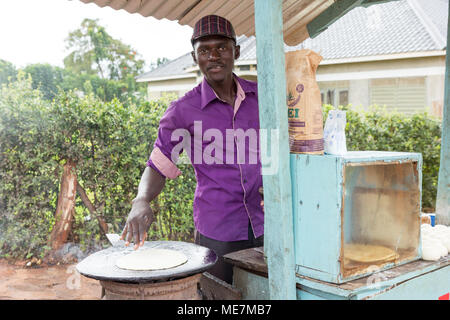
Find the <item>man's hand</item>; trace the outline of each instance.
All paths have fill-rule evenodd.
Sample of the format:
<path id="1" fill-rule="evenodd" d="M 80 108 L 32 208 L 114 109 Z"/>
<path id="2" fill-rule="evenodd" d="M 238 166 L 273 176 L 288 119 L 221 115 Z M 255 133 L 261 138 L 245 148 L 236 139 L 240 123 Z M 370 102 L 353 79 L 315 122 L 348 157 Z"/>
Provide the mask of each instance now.
<path id="1" fill-rule="evenodd" d="M 126 241 L 125 245 L 128 246 L 130 242 L 134 242 L 135 246 L 134 247 L 135 251 L 139 246 L 142 246 L 147 236 L 147 232 L 150 226 L 154 219 L 154 215 L 152 210 L 150 207 L 149 202 L 144 199 L 134 199 L 133 202 L 132 208 L 128 216 L 125 227 L 121 235 L 121 239 Z"/>
<path id="2" fill-rule="evenodd" d="M 143 245 L 147 236 L 147 232 L 154 219 L 154 214 L 150 207 L 150 202 L 158 196 L 165 184 L 165 177 L 160 174 L 155 170 L 147 166 L 142 175 L 138 190 L 138 194 L 132 202 L 132 207 L 127 219 L 125 227 L 121 235 L 121 239 L 126 241 L 127 247 L 134 239 L 134 250 Z"/>

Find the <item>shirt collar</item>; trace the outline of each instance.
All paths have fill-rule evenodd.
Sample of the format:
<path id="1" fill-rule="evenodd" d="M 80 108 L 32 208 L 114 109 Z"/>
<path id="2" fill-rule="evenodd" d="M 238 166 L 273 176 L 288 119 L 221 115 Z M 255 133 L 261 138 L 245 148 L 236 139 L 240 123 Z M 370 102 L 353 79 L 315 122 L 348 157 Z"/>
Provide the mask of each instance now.
<path id="1" fill-rule="evenodd" d="M 201 109 L 202 109 L 212 101 L 215 99 L 219 99 L 217 95 L 212 88 L 208 83 L 205 78 L 204 78 L 201 84 Z M 237 95 L 241 95 L 241 100 L 245 100 L 245 93 L 250 92 L 256 92 L 255 88 L 251 86 L 250 86 L 244 81 L 233 73 L 234 81 L 236 82 L 237 88 Z"/>

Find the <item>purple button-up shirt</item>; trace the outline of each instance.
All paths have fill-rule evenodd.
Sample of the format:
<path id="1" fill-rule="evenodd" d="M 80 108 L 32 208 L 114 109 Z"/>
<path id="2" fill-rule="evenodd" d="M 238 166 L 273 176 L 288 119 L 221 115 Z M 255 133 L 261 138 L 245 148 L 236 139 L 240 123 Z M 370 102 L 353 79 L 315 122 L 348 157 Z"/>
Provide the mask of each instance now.
<path id="1" fill-rule="evenodd" d="M 259 144 L 259 119 L 257 93 L 257 83 L 234 76 L 237 87 L 237 93 L 234 107 L 221 100 L 205 80 L 181 98 L 170 105 L 161 119 L 157 139 L 147 164 L 168 178 L 175 178 L 182 173 L 175 164 L 179 155 L 185 149 L 194 168 L 197 182 L 193 206 L 194 223 L 197 231 L 207 237 L 222 241 L 248 240 L 248 227 L 249 219 L 255 237 L 262 236 L 264 229 L 264 216 L 260 203 L 262 199 L 258 191 L 262 184 Z"/>

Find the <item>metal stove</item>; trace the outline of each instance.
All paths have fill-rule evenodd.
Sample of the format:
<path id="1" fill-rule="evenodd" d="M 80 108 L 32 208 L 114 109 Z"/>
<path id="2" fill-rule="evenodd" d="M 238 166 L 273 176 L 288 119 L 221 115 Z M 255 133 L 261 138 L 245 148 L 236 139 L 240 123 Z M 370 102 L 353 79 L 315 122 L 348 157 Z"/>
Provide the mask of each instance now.
<path id="1" fill-rule="evenodd" d="M 191 243 L 176 241 L 147 241 L 142 248 L 149 248 L 168 249 L 180 251 L 188 257 L 188 261 L 184 264 L 170 269 L 147 271 L 137 271 L 120 269 L 115 264 L 117 259 L 133 251 L 133 247 L 126 247 L 123 242 L 95 253 L 82 260 L 76 267 L 78 272 L 84 276 L 99 280 L 102 287 L 102 299 L 109 300 L 140 300 L 175 299 L 197 300 L 202 298 L 198 290 L 198 286 L 202 273 L 212 267 L 216 262 L 218 258 L 214 251 L 202 246 Z"/>

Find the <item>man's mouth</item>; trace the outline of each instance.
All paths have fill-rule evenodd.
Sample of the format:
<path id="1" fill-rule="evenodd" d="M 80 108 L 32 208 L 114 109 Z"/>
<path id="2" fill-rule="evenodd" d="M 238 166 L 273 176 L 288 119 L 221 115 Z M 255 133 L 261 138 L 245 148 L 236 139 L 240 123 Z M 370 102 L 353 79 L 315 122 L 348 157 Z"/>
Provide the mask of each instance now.
<path id="1" fill-rule="evenodd" d="M 219 71 L 223 69 L 224 67 L 224 65 L 220 64 L 216 64 L 212 65 L 209 65 L 207 69 L 209 70 L 207 71 Z"/>

